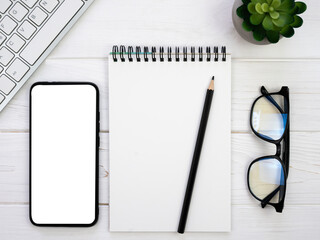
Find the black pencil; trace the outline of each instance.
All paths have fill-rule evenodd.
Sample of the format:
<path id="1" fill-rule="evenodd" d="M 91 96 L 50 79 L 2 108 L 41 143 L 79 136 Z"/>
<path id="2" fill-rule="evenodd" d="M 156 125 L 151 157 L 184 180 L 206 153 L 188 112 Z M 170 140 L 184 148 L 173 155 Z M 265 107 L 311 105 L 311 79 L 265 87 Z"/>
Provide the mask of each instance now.
<path id="1" fill-rule="evenodd" d="M 192 163 L 190 171 L 184 200 L 177 232 L 182 234 L 184 233 L 188 215 L 192 194 L 194 186 L 197 170 L 200 158 L 202 147 L 206 129 L 208 119 L 210 111 L 212 99 L 214 91 L 214 78 L 213 76 L 208 88 L 205 101 L 203 110 L 200 124 L 197 138 L 193 156 Z"/>

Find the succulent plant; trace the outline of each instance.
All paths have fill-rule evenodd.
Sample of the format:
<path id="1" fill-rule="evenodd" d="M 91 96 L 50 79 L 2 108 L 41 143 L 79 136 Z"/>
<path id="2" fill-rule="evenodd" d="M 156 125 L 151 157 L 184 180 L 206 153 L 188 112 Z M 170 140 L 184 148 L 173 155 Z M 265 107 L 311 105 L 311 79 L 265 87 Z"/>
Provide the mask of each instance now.
<path id="1" fill-rule="evenodd" d="M 243 4 L 237 9 L 237 15 L 243 19 L 242 27 L 247 31 L 252 31 L 254 39 L 258 41 L 262 41 L 263 39 L 267 38 L 269 42 L 274 43 L 278 42 L 281 35 L 288 38 L 292 37 L 295 33 L 294 28 L 298 28 L 302 26 L 303 22 L 302 18 L 297 16 L 305 11 L 307 7 L 305 3 L 301 2 L 295 2 L 295 0 L 242 0 Z"/>

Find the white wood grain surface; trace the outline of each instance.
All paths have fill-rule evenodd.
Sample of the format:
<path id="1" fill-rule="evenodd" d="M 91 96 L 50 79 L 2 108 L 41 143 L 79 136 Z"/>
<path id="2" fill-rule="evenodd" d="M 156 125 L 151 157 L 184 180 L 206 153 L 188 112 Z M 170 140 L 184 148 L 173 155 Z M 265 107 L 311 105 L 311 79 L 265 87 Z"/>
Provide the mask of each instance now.
<path id="1" fill-rule="evenodd" d="M 233 28 L 231 17 L 233 0 L 152 0 L 96 0 L 86 13 L 0 115 L 0 240 L 35 239 L 187 239 L 320 239 L 320 92 L 320 46 L 318 42 L 320 35 L 320 2 L 316 0 L 306 0 L 309 9 L 303 14 L 304 26 L 296 31 L 296 35 L 291 39 L 283 39 L 278 45 L 256 46 L 248 43 L 241 39 Z M 108 131 L 108 78 L 107 54 L 113 44 L 138 45 L 219 45 L 226 44 L 233 57 L 232 74 L 232 232 L 225 234 L 220 233 L 204 234 L 196 233 L 183 235 L 150 233 L 130 234 L 108 233 Z M 100 187 L 100 215 L 98 225 L 88 229 L 64 228 L 39 228 L 32 226 L 28 219 L 28 116 L 29 104 L 28 99 L 30 85 L 37 81 L 93 81 L 99 86 L 101 94 L 101 137 L 99 177 Z M 291 150 L 290 169 L 285 207 L 283 214 L 278 214 L 270 207 L 261 210 L 258 202 L 251 197 L 246 186 L 246 171 L 249 163 L 256 157 L 274 153 L 274 147 L 256 138 L 251 132 L 249 126 L 249 113 L 252 102 L 259 94 L 259 89 L 262 84 L 271 90 L 277 90 L 283 85 L 289 86 L 291 106 Z"/>
<path id="2" fill-rule="evenodd" d="M 97 225 L 91 228 L 41 228 L 30 225 L 28 217 L 28 205 L 0 205 L 0 211 L 7 219 L 1 222 L 3 239 L 18 240 L 24 239 L 41 240 L 71 239 L 78 240 L 98 239 L 127 240 L 148 240 L 152 239 L 157 240 L 202 240 L 217 239 L 221 240 L 256 239 L 262 240 L 279 239 L 317 239 L 320 234 L 319 226 L 320 222 L 319 218 L 320 212 L 319 206 L 288 206 L 283 214 L 275 214 L 272 208 L 262 209 L 258 206 L 250 205 L 252 206 L 233 205 L 232 210 L 233 215 L 232 222 L 232 232 L 228 233 L 190 233 L 182 235 L 175 233 L 110 233 L 108 230 L 108 206 L 100 206 L 100 216 Z M 313 219 L 313 224 L 310 224 L 310 219 Z"/>

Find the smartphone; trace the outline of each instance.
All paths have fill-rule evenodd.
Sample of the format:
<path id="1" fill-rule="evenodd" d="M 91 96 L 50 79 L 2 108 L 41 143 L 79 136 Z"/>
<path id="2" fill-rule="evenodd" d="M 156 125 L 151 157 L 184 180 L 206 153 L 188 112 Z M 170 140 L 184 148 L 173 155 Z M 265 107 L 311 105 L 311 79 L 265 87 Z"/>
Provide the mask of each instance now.
<path id="1" fill-rule="evenodd" d="M 30 197 L 30 221 L 37 226 L 62 226 L 83 227 L 95 225 L 98 218 L 98 180 L 99 116 L 99 91 L 97 86 L 92 83 L 78 82 L 39 82 L 32 85 L 30 92 Z"/>

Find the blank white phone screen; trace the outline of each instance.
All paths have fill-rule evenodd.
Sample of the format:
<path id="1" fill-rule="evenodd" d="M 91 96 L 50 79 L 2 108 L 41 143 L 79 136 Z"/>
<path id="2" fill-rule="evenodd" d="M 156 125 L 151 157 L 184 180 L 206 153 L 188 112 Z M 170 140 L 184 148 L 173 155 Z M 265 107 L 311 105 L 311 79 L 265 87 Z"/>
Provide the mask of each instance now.
<path id="1" fill-rule="evenodd" d="M 97 91 L 95 87 L 89 84 L 64 85 L 44 84 L 34 85 L 31 91 L 31 212 L 31 220 L 36 224 L 91 224 L 95 221 L 96 215 L 95 210 L 96 204 L 96 165 L 97 99 Z"/>

